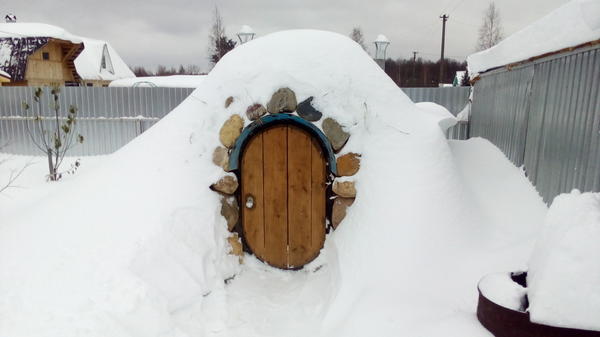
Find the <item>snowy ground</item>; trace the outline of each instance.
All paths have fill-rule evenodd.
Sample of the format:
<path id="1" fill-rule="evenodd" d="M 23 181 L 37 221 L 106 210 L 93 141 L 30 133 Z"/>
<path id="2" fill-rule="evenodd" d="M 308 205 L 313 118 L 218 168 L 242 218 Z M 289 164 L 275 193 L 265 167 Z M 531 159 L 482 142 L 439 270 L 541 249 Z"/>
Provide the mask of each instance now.
<path id="1" fill-rule="evenodd" d="M 376 334 L 390 332 L 390 326 L 411 336 L 491 336 L 478 323 L 475 316 L 477 293 L 476 284 L 482 276 L 492 272 L 524 269 L 546 209 L 540 198 L 519 169 L 513 166 L 498 149 L 483 139 L 472 139 L 468 141 L 450 141 L 450 148 L 466 192 L 456 194 L 469 197 L 463 201 L 471 210 L 472 218 L 465 220 L 476 224 L 469 235 L 461 239 L 449 236 L 446 245 L 437 249 L 413 247 L 410 241 L 422 239 L 412 231 L 407 232 L 405 238 L 397 238 L 397 244 L 407 246 L 398 250 L 408 255 L 382 257 L 393 275 L 402 276 L 393 284 L 380 284 L 389 280 L 373 280 L 372 287 L 392 288 L 404 295 L 399 298 L 376 298 L 379 309 L 373 312 L 353 312 L 353 306 L 361 307 L 360 303 L 350 304 L 344 317 L 362 316 L 358 321 L 343 319 L 344 324 L 334 327 L 342 331 L 339 335 L 360 335 L 371 331 Z M 283 271 L 270 268 L 248 255 L 237 276 L 225 286 L 204 294 L 206 300 L 172 313 L 182 336 L 264 336 L 306 336 L 323 334 L 330 319 L 334 297 L 342 295 L 333 291 L 340 276 L 332 256 L 327 255 L 336 250 L 325 249 L 320 257 L 301 271 Z M 43 157 L 12 156 L 10 161 L 0 169 L 0 177 L 5 177 L 10 169 L 18 168 L 27 163 L 33 163 L 17 183 L 19 188 L 9 190 L 0 197 L 0 218 L 9 218 L 16 213 L 35 209 L 38 202 L 52 196 L 58 185 L 76 184 L 79 179 L 93 171 L 112 156 L 94 157 L 83 157 L 81 169 L 75 176 L 70 176 L 59 183 L 49 183 L 44 180 L 45 169 Z M 131 336 L 152 336 L 135 329 Z M 0 332 L 12 330 L 0 322 Z M 364 321 L 371 319 L 374 326 L 364 326 Z M 404 269 L 399 274 L 394 268 Z M 384 319 L 385 326 L 379 324 Z"/>
<path id="2" fill-rule="evenodd" d="M 513 166 L 499 150 L 483 139 L 448 143 L 440 127 L 440 115 L 416 106 L 358 44 L 339 34 L 310 30 L 296 30 L 271 34 L 248 42 L 226 54 L 189 97 L 158 123 L 115 153 L 83 166 L 78 174 L 57 184 L 44 184 L 42 160 L 21 183 L 27 190 L 13 190 L 0 222 L 0 336 L 79 337 L 321 336 L 489 336 L 475 318 L 478 279 L 489 273 L 524 269 L 548 209 L 521 170 Z M 299 272 L 273 270 L 247 256 L 242 266 L 229 254 L 227 222 L 220 214 L 220 196 L 208 187 L 226 173 L 211 160 L 223 123 L 235 114 L 250 123 L 244 111 L 256 102 L 266 105 L 277 88 L 290 87 L 299 102 L 309 99 L 324 117 L 313 125 L 320 128 L 325 117 L 335 119 L 351 136 L 339 154 L 361 153 L 361 169 L 355 176 L 357 197 L 340 226 L 327 237 L 319 257 Z M 223 104 L 233 96 L 231 105 Z"/>

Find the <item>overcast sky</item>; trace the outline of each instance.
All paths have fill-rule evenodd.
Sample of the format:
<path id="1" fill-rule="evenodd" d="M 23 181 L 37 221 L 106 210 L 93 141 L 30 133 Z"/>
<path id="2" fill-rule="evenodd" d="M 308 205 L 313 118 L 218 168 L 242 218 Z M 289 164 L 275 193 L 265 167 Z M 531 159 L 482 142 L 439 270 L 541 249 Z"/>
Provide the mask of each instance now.
<path id="1" fill-rule="evenodd" d="M 385 34 L 391 42 L 387 57 L 412 57 L 412 51 L 418 51 L 421 57 L 434 60 L 439 58 L 441 37 L 441 13 L 449 14 L 446 36 L 446 57 L 462 60 L 473 52 L 483 12 L 490 2 L 483 0 L 308 0 L 303 1 L 273 0 L 222 0 L 149 0 L 139 1 L 111 0 L 1 0 L 1 11 L 14 13 L 20 22 L 43 22 L 63 27 L 74 34 L 109 41 L 129 66 L 139 65 L 154 68 L 159 64 L 170 66 L 196 64 L 208 71 L 207 43 L 214 7 L 218 6 L 226 26 L 226 33 L 232 39 L 243 24 L 250 25 L 259 36 L 286 29 L 308 28 L 334 31 L 348 35 L 354 26 L 361 26 L 366 41 L 372 52 L 372 42 L 378 33 Z M 506 37 L 570 0 L 496 0 L 496 5 L 500 12 L 502 24 Z"/>

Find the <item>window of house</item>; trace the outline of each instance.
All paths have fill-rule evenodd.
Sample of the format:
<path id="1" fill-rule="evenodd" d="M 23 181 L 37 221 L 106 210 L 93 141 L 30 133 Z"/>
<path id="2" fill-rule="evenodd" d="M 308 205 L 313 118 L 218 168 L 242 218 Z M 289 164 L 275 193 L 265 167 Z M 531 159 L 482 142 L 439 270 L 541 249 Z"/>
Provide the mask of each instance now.
<path id="1" fill-rule="evenodd" d="M 93 83 L 87 83 L 86 86 L 88 87 L 92 87 L 93 85 Z"/>
<path id="2" fill-rule="evenodd" d="M 42 55 L 42 59 L 45 60 L 49 60 L 50 56 L 49 58 L 49 52 L 43 52 Z"/>
<path id="3" fill-rule="evenodd" d="M 104 70 L 110 72 L 108 73 L 114 74 L 114 70 L 113 66 L 108 49 L 106 43 L 103 48 L 103 50 L 100 63 L 100 71 Z"/>

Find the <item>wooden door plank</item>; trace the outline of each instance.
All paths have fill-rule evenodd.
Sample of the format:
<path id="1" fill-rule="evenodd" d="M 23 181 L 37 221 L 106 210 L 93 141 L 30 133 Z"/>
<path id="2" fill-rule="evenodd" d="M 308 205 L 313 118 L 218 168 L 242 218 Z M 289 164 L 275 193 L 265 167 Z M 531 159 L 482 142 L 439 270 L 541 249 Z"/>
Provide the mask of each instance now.
<path id="1" fill-rule="evenodd" d="M 252 251 L 258 258 L 264 258 L 265 251 L 264 230 L 264 224 L 263 171 L 263 138 L 262 134 L 258 134 L 250 140 L 244 151 L 242 158 L 241 173 L 242 173 L 241 182 L 241 196 L 240 205 L 242 212 L 242 223 L 245 240 Z M 246 199 L 250 194 L 254 199 L 254 205 L 251 209 L 246 207 Z"/>
<path id="2" fill-rule="evenodd" d="M 325 158 L 321 146 L 313 137 L 311 140 L 311 224 L 311 249 L 314 255 L 310 257 L 312 261 L 319 253 L 323 245 L 325 238 L 326 204 L 326 176 L 327 174 Z"/>
<path id="3" fill-rule="evenodd" d="M 289 126 L 288 129 L 288 220 L 289 268 L 299 267 L 305 264 L 312 254 L 311 247 L 311 136 L 305 131 L 297 127 Z"/>
<path id="4" fill-rule="evenodd" d="M 288 218 L 287 201 L 287 126 L 277 126 L 263 131 L 263 164 L 264 186 L 264 199 L 265 207 L 264 211 L 265 249 L 265 261 L 277 267 L 283 268 L 287 268 L 287 248 L 288 227 L 287 222 Z"/>

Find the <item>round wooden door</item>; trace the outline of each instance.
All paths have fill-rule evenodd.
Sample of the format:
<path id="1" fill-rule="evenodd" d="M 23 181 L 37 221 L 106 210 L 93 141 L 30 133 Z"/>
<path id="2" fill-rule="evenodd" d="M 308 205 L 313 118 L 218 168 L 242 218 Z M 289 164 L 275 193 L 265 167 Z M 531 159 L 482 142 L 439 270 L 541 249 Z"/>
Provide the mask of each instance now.
<path id="1" fill-rule="evenodd" d="M 249 247 L 258 258 L 275 267 L 286 269 L 296 269 L 313 260 L 320 253 L 325 237 L 326 199 L 326 164 L 322 150 L 318 142 L 307 131 L 292 125 L 278 125 L 267 129 L 252 137 L 243 152 L 241 164 L 241 191 L 242 225 L 245 239 Z"/>

